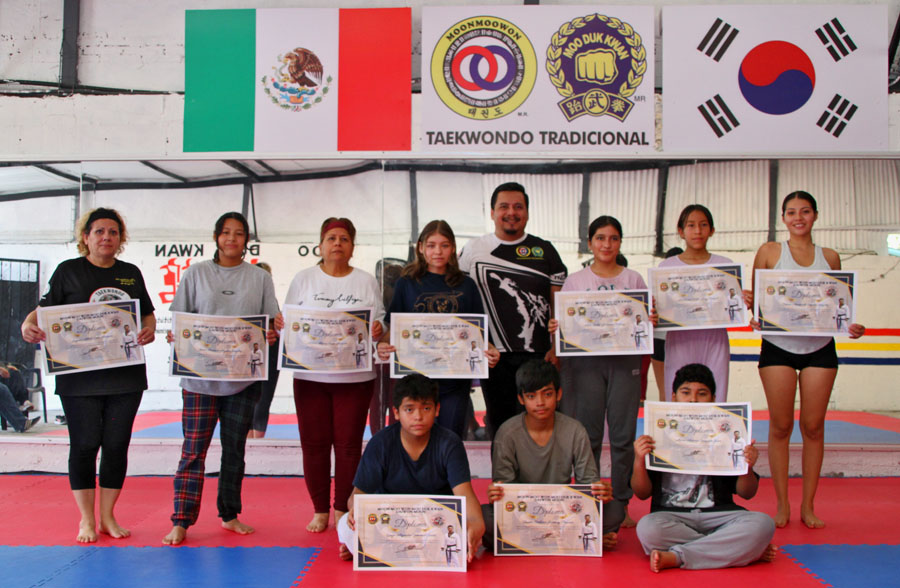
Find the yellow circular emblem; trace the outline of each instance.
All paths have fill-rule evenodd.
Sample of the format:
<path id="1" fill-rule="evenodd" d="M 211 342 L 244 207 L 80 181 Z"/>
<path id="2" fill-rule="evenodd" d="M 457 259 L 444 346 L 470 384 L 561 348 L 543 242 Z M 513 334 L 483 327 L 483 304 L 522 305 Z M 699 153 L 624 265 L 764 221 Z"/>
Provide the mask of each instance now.
<path id="1" fill-rule="evenodd" d="M 457 22 L 442 34 L 433 51 L 431 63 L 432 82 L 438 96 L 447 107 L 463 117 L 474 120 L 494 120 L 510 114 L 523 104 L 533 89 L 537 73 L 537 62 L 534 49 L 529 39 L 519 27 L 504 19 L 492 16 L 476 16 Z"/>

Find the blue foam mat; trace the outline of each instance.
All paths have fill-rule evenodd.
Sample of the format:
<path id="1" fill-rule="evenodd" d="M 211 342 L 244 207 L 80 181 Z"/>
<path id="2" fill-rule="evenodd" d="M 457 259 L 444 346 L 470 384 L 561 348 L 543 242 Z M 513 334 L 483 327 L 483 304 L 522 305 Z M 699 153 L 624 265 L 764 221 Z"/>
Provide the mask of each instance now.
<path id="1" fill-rule="evenodd" d="M 900 444 L 900 433 L 836 420 L 826 421 L 825 436 L 825 443 L 860 444 Z M 181 423 L 178 421 L 137 431 L 132 434 L 132 438 L 182 438 Z M 272 425 L 267 426 L 266 437 L 274 439 L 299 440 L 297 425 Z M 762 443 L 768 441 L 768 421 L 754 421 L 753 423 L 753 438 Z M 802 443 L 799 425 L 795 424 L 790 443 Z M 638 419 L 636 436 L 643 434 L 643 419 Z M 371 439 L 371 432 L 367 425 L 364 435 L 364 440 Z M 214 434 L 215 439 L 219 437 L 218 424 Z"/>
<path id="2" fill-rule="evenodd" d="M 132 438 L 160 438 L 165 439 L 176 438 L 180 439 L 183 438 L 180 420 L 172 423 L 168 423 L 151 427 L 138 431 L 132 432 Z M 266 438 L 272 439 L 289 440 L 299 440 L 299 436 L 298 429 L 296 424 L 268 424 L 266 432 Z M 367 425 L 364 432 L 364 440 L 368 441 L 371 437 L 370 427 Z M 214 438 L 219 439 L 219 425 L 217 424 L 214 433 Z"/>
<path id="3" fill-rule="evenodd" d="M 900 557 L 900 545 L 845 545 L 781 545 L 780 550 L 787 553 L 797 564 L 806 569 L 825 583 L 837 588 L 867 586 L 875 587 L 882 586 L 898 586 L 898 576 L 896 563 Z"/>
<path id="4" fill-rule="evenodd" d="M 56 588 L 119 588 L 123 586 L 142 588 L 235 585 L 235 578 L 240 578 L 240 586 L 250 588 L 292 587 L 303 576 L 319 552 L 320 548 L 280 547 L 186 547 L 172 548 L 150 547 L 46 546 L 0 546 L 0 570 L 4 570 L 2 585 L 6 588 L 49 586 Z"/>

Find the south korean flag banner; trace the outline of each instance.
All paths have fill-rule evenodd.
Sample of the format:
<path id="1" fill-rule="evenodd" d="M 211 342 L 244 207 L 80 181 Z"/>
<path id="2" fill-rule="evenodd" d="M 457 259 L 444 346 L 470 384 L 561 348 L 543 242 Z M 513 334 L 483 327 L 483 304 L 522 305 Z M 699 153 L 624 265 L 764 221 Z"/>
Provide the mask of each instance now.
<path id="1" fill-rule="evenodd" d="M 663 146 L 665 152 L 722 153 L 837 153 L 888 150 L 887 64 L 888 30 L 887 8 L 883 5 L 792 5 L 740 6 L 710 5 L 706 6 L 668 6 L 663 8 Z"/>

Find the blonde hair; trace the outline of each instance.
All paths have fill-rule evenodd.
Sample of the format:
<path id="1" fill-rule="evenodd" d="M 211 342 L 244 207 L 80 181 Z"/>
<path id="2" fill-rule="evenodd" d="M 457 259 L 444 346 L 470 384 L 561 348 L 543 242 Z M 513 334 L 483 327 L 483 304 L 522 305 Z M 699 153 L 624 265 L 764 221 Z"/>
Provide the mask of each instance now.
<path id="1" fill-rule="evenodd" d="M 100 207 L 91 210 L 80 217 L 76 223 L 74 234 L 77 245 L 77 249 L 80 255 L 85 256 L 91 254 L 83 239 L 84 235 L 90 233 L 93 223 L 98 220 L 104 219 L 113 220 L 118 224 L 120 243 L 115 255 L 119 255 L 124 249 L 127 239 L 127 232 L 125 223 L 120 213 L 113 209 Z"/>

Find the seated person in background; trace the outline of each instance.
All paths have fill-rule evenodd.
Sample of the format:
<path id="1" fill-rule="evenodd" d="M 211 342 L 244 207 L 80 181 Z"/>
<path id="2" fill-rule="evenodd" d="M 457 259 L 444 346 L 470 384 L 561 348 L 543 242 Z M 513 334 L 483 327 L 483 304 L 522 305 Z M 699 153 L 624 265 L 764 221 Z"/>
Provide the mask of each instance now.
<path id="1" fill-rule="evenodd" d="M 733 493 L 750 500 L 757 492 L 760 477 L 752 470 L 759 454 L 752 442 L 743 448 L 743 457 L 749 465 L 748 472 L 741 476 L 716 476 L 681 474 L 646 470 L 644 458 L 655 448 L 653 438 L 644 434 L 635 441 L 635 459 L 631 485 L 636 497 L 642 500 L 652 496 L 651 512 L 638 521 L 637 534 L 645 552 L 650 556 L 650 568 L 655 573 L 674 566 L 689 569 L 708 569 L 747 565 L 756 561 L 772 562 L 777 552 L 777 547 L 770 543 L 775 529 L 774 521 L 766 514 L 746 510 L 733 502 Z M 700 364 L 688 364 L 677 371 L 673 383 L 673 402 L 713 402 L 715 398 L 715 379 L 709 368 Z"/>
<path id="2" fill-rule="evenodd" d="M 32 407 L 31 403 L 27 399 L 28 394 L 22 375 L 12 366 L 0 367 L 0 414 L 12 427 L 17 432 L 22 433 L 30 429 L 39 421 L 40 417 L 30 419 L 26 416 L 28 409 Z"/>
<path id="3" fill-rule="evenodd" d="M 494 438 L 492 464 L 492 484 L 487 488 L 490 504 L 482 506 L 487 527 L 484 543 L 489 550 L 493 550 L 493 503 L 503 498 L 502 483 L 534 484 L 570 484 L 574 471 L 575 484 L 592 484 L 592 494 L 603 501 L 603 547 L 609 549 L 616 545 L 618 530 L 624 518 L 624 504 L 612 499 L 611 485 L 601 481 L 587 432 L 578 421 L 556 411 L 563 391 L 559 388 L 560 376 L 554 365 L 541 359 L 532 359 L 519 367 L 516 373 L 516 383 L 519 403 L 525 407 L 525 413 L 511 418 L 501 425 Z"/>
<path id="4" fill-rule="evenodd" d="M 356 547 L 352 537 L 355 526 L 353 503 L 355 495 L 366 493 L 391 494 L 453 495 L 466 497 L 466 514 L 468 541 L 468 561 L 472 560 L 485 528 L 480 508 L 471 484 L 470 471 L 464 446 L 458 435 L 434 422 L 439 410 L 437 383 L 422 375 L 411 374 L 398 381 L 393 392 L 393 413 L 398 422 L 387 427 L 372 437 L 364 451 L 354 479 L 354 489 L 348 504 L 348 512 L 342 516 L 337 525 L 341 559 L 351 560 Z"/>

